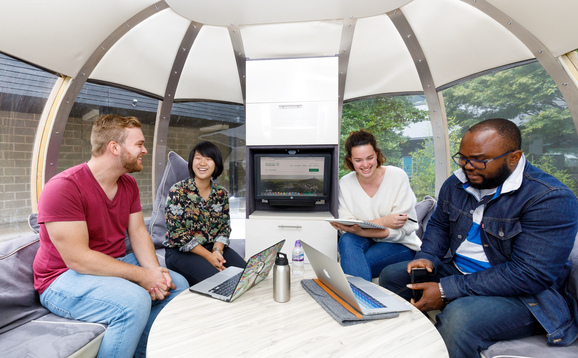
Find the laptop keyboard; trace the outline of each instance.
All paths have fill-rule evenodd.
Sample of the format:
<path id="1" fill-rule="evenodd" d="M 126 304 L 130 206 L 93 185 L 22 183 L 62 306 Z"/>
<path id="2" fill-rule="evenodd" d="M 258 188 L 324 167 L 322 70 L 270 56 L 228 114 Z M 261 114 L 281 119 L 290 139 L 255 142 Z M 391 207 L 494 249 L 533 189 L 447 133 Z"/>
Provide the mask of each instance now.
<path id="1" fill-rule="evenodd" d="M 243 272 L 244 271 L 242 271 L 237 274 L 211 289 L 209 292 L 224 296 L 228 296 L 232 295 Z"/>
<path id="2" fill-rule="evenodd" d="M 360 306 L 365 309 L 370 309 L 381 308 L 385 307 L 385 306 L 363 291 L 350 282 L 351 283 L 349 283 L 354 294 Z"/>

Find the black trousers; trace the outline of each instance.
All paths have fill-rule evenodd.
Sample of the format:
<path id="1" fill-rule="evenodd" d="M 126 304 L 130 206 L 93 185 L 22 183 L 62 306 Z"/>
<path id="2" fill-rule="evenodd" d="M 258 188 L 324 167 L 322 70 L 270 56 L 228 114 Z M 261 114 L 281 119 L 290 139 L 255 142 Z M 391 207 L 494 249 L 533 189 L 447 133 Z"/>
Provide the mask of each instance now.
<path id="1" fill-rule="evenodd" d="M 165 260 L 167 268 L 168 268 L 179 273 L 185 277 L 191 286 L 219 272 L 214 266 L 201 256 L 190 252 L 182 252 L 177 248 L 165 248 Z M 225 267 L 234 266 L 244 268 L 246 264 L 244 260 L 239 254 L 229 247 L 228 246 L 224 248 L 223 256 L 226 261 L 224 265 Z M 209 251 L 212 251 L 213 243 L 209 243 L 202 246 Z"/>

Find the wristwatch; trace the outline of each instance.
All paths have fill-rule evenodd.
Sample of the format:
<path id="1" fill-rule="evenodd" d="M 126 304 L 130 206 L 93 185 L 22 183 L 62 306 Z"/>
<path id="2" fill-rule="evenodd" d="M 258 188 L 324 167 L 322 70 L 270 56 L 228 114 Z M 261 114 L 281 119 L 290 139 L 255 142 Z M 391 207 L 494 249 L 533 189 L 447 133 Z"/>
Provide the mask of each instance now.
<path id="1" fill-rule="evenodd" d="M 222 257 L 224 252 L 223 251 L 223 250 L 217 247 L 214 247 L 212 250 L 213 253 L 218 251 L 219 252 Z"/>
<path id="2" fill-rule="evenodd" d="M 441 296 L 441 298 L 444 303 L 444 304 L 448 304 L 449 302 L 441 284 L 442 283 L 438 283 Z"/>

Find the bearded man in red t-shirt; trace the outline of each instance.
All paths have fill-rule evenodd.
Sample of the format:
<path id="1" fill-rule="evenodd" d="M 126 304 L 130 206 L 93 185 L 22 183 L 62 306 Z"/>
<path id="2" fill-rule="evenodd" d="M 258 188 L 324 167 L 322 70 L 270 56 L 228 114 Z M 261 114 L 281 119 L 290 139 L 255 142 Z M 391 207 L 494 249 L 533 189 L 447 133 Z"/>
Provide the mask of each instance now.
<path id="1" fill-rule="evenodd" d="M 64 171 L 47 182 L 38 201 L 38 222 L 40 226 L 40 248 L 33 264 L 35 284 L 42 304 L 53 313 L 64 317 L 90 322 L 107 323 L 108 327 L 101 344 L 98 357 L 126 357 L 145 356 L 148 333 L 155 317 L 166 304 L 180 292 L 188 287 L 188 283 L 182 276 L 159 265 L 152 240 L 145 226 L 140 201 L 139 190 L 134 178 L 126 173 L 138 172 L 143 169 L 142 158 L 147 152 L 144 144 L 145 140 L 138 118 L 113 115 L 104 115 L 94 122 L 91 135 L 92 155 L 89 161 Z M 133 253 L 126 255 L 125 236 L 128 234 Z"/>

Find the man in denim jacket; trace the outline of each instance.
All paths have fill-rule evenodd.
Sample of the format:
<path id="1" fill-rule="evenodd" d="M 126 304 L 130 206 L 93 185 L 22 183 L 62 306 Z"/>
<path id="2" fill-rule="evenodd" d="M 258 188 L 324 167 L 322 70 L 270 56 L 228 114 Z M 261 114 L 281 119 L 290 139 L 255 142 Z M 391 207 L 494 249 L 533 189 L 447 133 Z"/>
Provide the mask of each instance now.
<path id="1" fill-rule="evenodd" d="M 444 184 L 440 191 L 437 209 L 428 224 L 421 248 L 413 261 L 387 266 L 379 276 L 381 285 L 411 301 L 421 311 L 443 309 L 437 316 L 436 326 L 443 338 L 451 357 L 474 357 L 497 341 L 521 338 L 542 332 L 548 335 L 548 345 L 570 345 L 578 337 L 577 304 L 573 297 L 566 293 L 566 281 L 571 269 L 568 259 L 578 230 L 578 201 L 572 191 L 556 179 L 530 164 L 522 153 L 520 132 L 516 125 L 506 119 L 491 119 L 479 123 L 468 130 L 462 140 L 459 152 L 452 158 L 461 167 Z M 424 268 L 429 272 L 430 282 L 410 285 L 410 274 L 412 268 Z M 417 302 L 413 302 L 410 290 L 404 290 L 405 286 L 423 291 L 423 297 Z"/>

